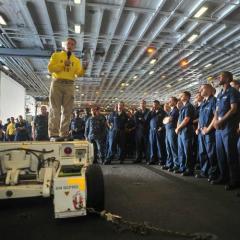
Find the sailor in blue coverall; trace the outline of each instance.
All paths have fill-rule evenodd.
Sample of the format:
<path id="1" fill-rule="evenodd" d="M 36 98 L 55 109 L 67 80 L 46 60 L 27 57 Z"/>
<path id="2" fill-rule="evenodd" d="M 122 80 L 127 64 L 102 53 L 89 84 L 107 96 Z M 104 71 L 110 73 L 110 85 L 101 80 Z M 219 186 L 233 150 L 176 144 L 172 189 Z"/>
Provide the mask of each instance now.
<path id="1" fill-rule="evenodd" d="M 118 104 L 118 110 L 113 112 L 109 115 L 108 122 L 107 122 L 109 127 L 108 138 L 108 148 L 106 161 L 104 162 L 105 166 L 106 164 L 110 164 L 117 150 L 118 158 L 119 162 L 120 160 L 120 164 L 124 162 L 126 151 L 125 146 L 126 148 L 126 126 L 128 119 L 128 117 L 124 109 L 124 104 L 125 103 L 121 102 L 119 103 Z"/>
<path id="2" fill-rule="evenodd" d="M 134 161 L 134 163 L 138 163 L 142 162 L 143 158 L 145 158 L 147 162 L 148 155 L 149 139 L 149 123 L 148 118 L 150 110 L 146 108 L 146 101 L 144 100 L 142 100 L 140 104 L 140 109 L 134 114 L 135 128 L 136 151 L 136 158 Z"/>
<path id="3" fill-rule="evenodd" d="M 179 169 L 174 171 L 176 173 L 182 173 L 183 176 L 193 176 L 194 172 L 194 162 L 192 154 L 193 132 L 193 128 L 194 110 L 195 112 L 193 105 L 189 102 L 191 97 L 191 96 L 190 92 L 186 91 L 181 94 L 181 101 L 183 104 L 182 108 L 180 110 L 177 127 L 175 131 L 178 136 L 178 153 L 179 165 Z"/>
<path id="4" fill-rule="evenodd" d="M 176 97 L 171 97 L 169 100 L 170 112 L 169 112 L 167 117 L 164 118 L 164 122 L 166 130 L 166 140 L 167 158 L 166 165 L 161 167 L 163 170 L 167 170 L 172 171 L 176 170 L 179 168 L 178 155 L 178 146 L 177 135 L 175 132 L 176 126 L 177 128 L 177 123 L 179 115 L 179 111 L 176 106 L 178 101 Z"/>
<path id="5" fill-rule="evenodd" d="M 231 72 L 225 71 L 220 74 L 219 79 L 219 85 L 223 87 L 217 98 L 216 111 L 214 119 L 214 126 L 216 130 L 216 148 L 220 175 L 218 179 L 211 182 L 213 184 L 226 184 L 225 187 L 226 190 L 231 190 L 239 187 L 240 183 L 240 175 L 238 158 L 237 145 L 237 138 L 238 140 L 237 132 L 239 121 L 239 92 L 234 88 L 230 86 L 230 82 L 233 80 L 233 76 Z"/>
<path id="6" fill-rule="evenodd" d="M 199 114 L 198 128 L 197 128 L 196 132 L 198 136 L 198 156 L 200 163 L 200 173 L 195 175 L 195 177 L 200 178 L 208 177 L 209 181 L 213 180 L 217 178 L 218 171 L 217 164 L 216 150 L 215 135 L 215 130 L 213 126 L 213 121 L 216 108 L 216 99 L 213 95 L 213 87 L 209 84 L 205 84 L 200 87 L 200 92 L 204 99 L 200 107 Z"/>
<path id="7" fill-rule="evenodd" d="M 149 123 L 150 127 L 149 132 L 149 139 L 150 155 L 148 164 L 154 164 L 158 163 L 160 165 L 164 165 L 166 160 L 166 156 L 165 137 L 165 128 L 163 124 L 163 120 L 166 116 L 166 112 L 161 108 L 160 103 L 157 99 L 153 103 L 152 111 L 149 114 Z"/>

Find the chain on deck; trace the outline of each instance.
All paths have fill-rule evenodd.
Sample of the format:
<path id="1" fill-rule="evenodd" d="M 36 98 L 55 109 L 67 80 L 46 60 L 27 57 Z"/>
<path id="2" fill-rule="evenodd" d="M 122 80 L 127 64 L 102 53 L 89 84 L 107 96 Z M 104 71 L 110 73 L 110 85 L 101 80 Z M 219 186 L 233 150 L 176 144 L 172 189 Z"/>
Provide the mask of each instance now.
<path id="1" fill-rule="evenodd" d="M 97 214 L 98 215 L 107 221 L 113 223 L 116 228 L 119 232 L 125 231 L 129 231 L 142 235 L 146 235 L 154 232 L 157 233 L 165 234 L 170 235 L 174 237 L 181 237 L 190 239 L 195 240 L 217 240 L 218 238 L 217 236 L 211 233 L 192 233 L 180 232 L 167 229 L 163 229 L 158 227 L 153 226 L 145 222 L 141 223 L 134 222 L 125 220 L 121 216 L 113 214 L 105 210 L 101 211 L 96 211 L 95 209 L 91 208 L 86 208 L 89 213 Z"/>

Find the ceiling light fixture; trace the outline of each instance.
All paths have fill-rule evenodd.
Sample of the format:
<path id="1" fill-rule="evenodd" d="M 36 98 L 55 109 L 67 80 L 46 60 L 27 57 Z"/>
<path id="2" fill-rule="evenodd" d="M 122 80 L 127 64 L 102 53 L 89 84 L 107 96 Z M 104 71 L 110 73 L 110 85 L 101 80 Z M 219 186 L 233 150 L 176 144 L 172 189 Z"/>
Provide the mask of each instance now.
<path id="1" fill-rule="evenodd" d="M 180 67 L 183 68 L 187 68 L 189 64 L 189 63 L 188 59 L 184 58 L 186 59 L 182 59 L 179 63 Z"/>
<path id="2" fill-rule="evenodd" d="M 205 64 L 204 68 L 208 68 L 208 67 L 212 66 L 212 63 L 210 63 L 206 65 Z"/>
<path id="3" fill-rule="evenodd" d="M 189 40 L 186 40 L 190 43 L 194 42 L 199 35 L 195 33 L 193 34 L 192 35 L 192 36 L 187 39 Z"/>
<path id="4" fill-rule="evenodd" d="M 158 59 L 152 59 L 150 62 L 150 64 L 155 64 L 157 60 Z"/>
<path id="5" fill-rule="evenodd" d="M 170 84 L 166 85 L 166 87 L 171 88 L 172 86 L 173 85 Z"/>
<path id="6" fill-rule="evenodd" d="M 61 43 L 62 48 L 65 48 L 66 44 L 65 40 L 64 42 L 63 40 Z"/>
<path id="7" fill-rule="evenodd" d="M 81 0 L 74 0 L 74 3 L 77 4 L 81 4 Z"/>
<path id="8" fill-rule="evenodd" d="M 155 71 L 151 71 L 150 70 L 149 75 L 152 75 L 154 72 Z"/>
<path id="9" fill-rule="evenodd" d="M 196 18 L 198 18 L 204 14 L 208 9 L 208 7 L 204 6 L 200 8 L 198 12 L 193 16 Z"/>
<path id="10" fill-rule="evenodd" d="M 0 15 L 0 25 L 7 25 L 6 21 L 5 20 L 3 17 L 3 16 Z"/>
<path id="11" fill-rule="evenodd" d="M 136 74 L 133 78 L 133 79 L 137 79 L 138 77 Z"/>
<path id="12" fill-rule="evenodd" d="M 74 29 L 75 29 L 75 33 L 79 33 L 78 34 L 81 32 L 81 25 L 79 24 L 75 24 Z"/>
<path id="13" fill-rule="evenodd" d="M 82 96 L 84 96 L 83 92 L 81 95 Z"/>
<path id="14" fill-rule="evenodd" d="M 5 65 L 3 65 L 3 68 L 8 71 L 9 70 L 11 70 Z"/>
<path id="15" fill-rule="evenodd" d="M 157 47 L 151 46 L 147 48 L 147 53 L 150 54 L 150 55 L 155 53 L 156 52 L 156 48 Z"/>

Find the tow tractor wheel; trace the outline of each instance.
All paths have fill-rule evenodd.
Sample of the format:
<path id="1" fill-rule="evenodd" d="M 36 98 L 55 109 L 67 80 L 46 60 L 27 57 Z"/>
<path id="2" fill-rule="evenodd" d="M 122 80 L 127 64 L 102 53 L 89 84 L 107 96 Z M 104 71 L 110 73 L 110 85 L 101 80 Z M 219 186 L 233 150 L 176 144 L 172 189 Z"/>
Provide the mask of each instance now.
<path id="1" fill-rule="evenodd" d="M 100 211 L 104 210 L 104 181 L 102 171 L 100 166 L 98 165 L 89 165 L 86 170 L 86 174 L 87 192 L 87 208 L 93 208 L 98 211 Z"/>

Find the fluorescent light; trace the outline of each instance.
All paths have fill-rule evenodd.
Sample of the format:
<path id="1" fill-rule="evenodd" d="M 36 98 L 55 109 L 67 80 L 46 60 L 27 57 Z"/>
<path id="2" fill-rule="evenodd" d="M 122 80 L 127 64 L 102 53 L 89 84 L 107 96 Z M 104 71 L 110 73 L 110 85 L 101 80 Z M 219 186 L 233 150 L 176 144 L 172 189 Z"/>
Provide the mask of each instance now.
<path id="1" fill-rule="evenodd" d="M 62 48 L 65 48 L 66 44 L 65 40 L 64 42 L 63 40 L 61 44 Z"/>
<path id="2" fill-rule="evenodd" d="M 154 72 L 155 71 L 151 71 L 150 70 L 149 75 L 152 75 Z"/>
<path id="3" fill-rule="evenodd" d="M 84 96 L 83 92 L 81 95 L 82 96 Z"/>
<path id="4" fill-rule="evenodd" d="M 205 64 L 204 68 L 208 68 L 208 67 L 212 66 L 212 63 L 210 63 L 206 65 Z"/>
<path id="5" fill-rule="evenodd" d="M 126 83 L 125 86 L 129 86 L 129 83 Z"/>
<path id="6" fill-rule="evenodd" d="M 138 77 L 136 74 L 133 78 L 133 79 L 137 79 Z"/>
<path id="7" fill-rule="evenodd" d="M 192 34 L 192 36 L 187 39 L 189 40 L 186 40 L 190 43 L 192 43 L 198 36 L 198 34 L 194 33 L 196 34 Z"/>
<path id="8" fill-rule="evenodd" d="M 75 33 L 80 33 L 81 31 L 81 25 L 77 24 L 76 23 L 74 29 L 75 27 Z"/>
<path id="9" fill-rule="evenodd" d="M 165 79 L 167 77 L 164 75 L 160 77 L 163 79 Z"/>
<path id="10" fill-rule="evenodd" d="M 166 85 L 166 87 L 171 88 L 172 86 L 173 85 L 170 84 Z"/>
<path id="11" fill-rule="evenodd" d="M 183 78 L 180 78 L 176 81 L 180 81 L 179 82 L 183 80 Z"/>
<path id="12" fill-rule="evenodd" d="M 200 8 L 198 12 L 193 16 L 196 18 L 198 18 L 204 14 L 208 9 L 208 7 L 204 6 Z"/>
<path id="13" fill-rule="evenodd" d="M 49 80 L 51 77 L 48 73 L 46 76 Z"/>
<path id="14" fill-rule="evenodd" d="M 74 3 L 77 4 L 81 4 L 81 0 L 74 0 Z"/>
<path id="15" fill-rule="evenodd" d="M 0 25 L 7 25 L 7 24 L 3 17 L 0 15 Z"/>
<path id="16" fill-rule="evenodd" d="M 158 59 L 152 59 L 150 62 L 150 64 L 154 64 L 157 60 Z"/>
<path id="17" fill-rule="evenodd" d="M 10 69 L 5 65 L 3 65 L 3 68 L 8 71 Z"/>

